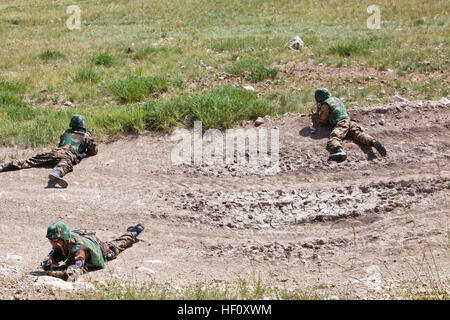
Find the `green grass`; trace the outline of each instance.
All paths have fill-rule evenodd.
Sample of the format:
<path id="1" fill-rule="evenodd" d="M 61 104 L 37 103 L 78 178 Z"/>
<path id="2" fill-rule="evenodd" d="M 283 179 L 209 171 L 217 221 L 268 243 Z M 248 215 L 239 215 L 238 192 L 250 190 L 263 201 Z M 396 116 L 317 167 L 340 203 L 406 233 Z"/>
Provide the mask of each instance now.
<path id="1" fill-rule="evenodd" d="M 28 147 L 33 147 L 57 143 L 58 137 L 66 129 L 72 114 L 82 114 L 87 118 L 88 128 L 95 128 L 95 137 L 115 138 L 127 134 L 137 134 L 143 130 L 159 130 L 167 132 L 178 126 L 184 126 L 186 117 L 194 121 L 202 121 L 204 129 L 216 128 L 225 129 L 231 127 L 236 121 L 248 119 L 255 119 L 260 116 L 277 114 L 277 108 L 263 99 L 258 98 L 256 94 L 240 88 L 227 86 L 214 89 L 203 94 L 183 95 L 160 101 L 156 100 L 140 105 L 118 106 L 96 109 L 85 107 L 60 109 L 52 107 L 38 108 L 23 103 L 19 100 L 17 104 L 0 105 L 0 145 L 20 145 Z"/>
<path id="2" fill-rule="evenodd" d="M 92 56 L 91 61 L 91 62 L 96 65 L 101 65 L 106 67 L 110 67 L 114 64 L 115 60 L 115 58 L 114 56 L 107 53 L 100 53 Z"/>
<path id="3" fill-rule="evenodd" d="M 183 123 L 187 116 L 191 122 L 196 121 L 202 121 L 202 125 L 204 130 L 215 128 L 222 129 L 230 128 L 236 122 L 240 120 L 255 119 L 260 116 L 271 115 L 276 114 L 277 110 L 274 106 L 263 100 L 257 98 L 257 94 L 243 89 L 226 86 L 214 89 L 201 95 L 197 94 L 186 96 L 185 95 L 161 101 L 155 101 L 145 104 L 144 108 L 148 110 L 148 114 L 146 118 L 147 128 L 151 130 L 158 130 L 169 131 L 175 126 Z"/>
<path id="4" fill-rule="evenodd" d="M 198 282 L 192 283 L 175 288 L 169 284 L 162 284 L 152 280 L 146 282 L 126 281 L 122 281 L 112 278 L 101 285 L 92 290 L 88 290 L 78 294 L 71 294 L 67 297 L 62 298 L 85 300 L 261 300 L 265 299 L 298 300 L 326 300 L 327 296 L 312 290 L 307 290 L 302 288 L 298 288 L 294 290 L 288 290 L 282 285 L 271 280 L 264 280 L 260 277 L 253 277 L 249 279 L 238 277 L 236 280 L 222 283 Z"/>
<path id="5" fill-rule="evenodd" d="M 125 103 L 142 101 L 146 97 L 153 93 L 162 93 L 167 91 L 170 83 L 170 79 L 165 76 L 151 76 L 147 77 L 131 77 L 124 79 L 115 81 L 110 84 L 109 88 L 110 92 L 120 99 L 120 101 Z"/>
<path id="6" fill-rule="evenodd" d="M 232 74 L 237 75 L 243 76 L 247 73 L 249 73 L 248 77 L 251 82 L 255 83 L 264 80 L 268 78 L 273 79 L 275 78 L 278 72 L 278 68 L 267 68 L 266 66 L 268 65 L 267 61 L 248 59 L 246 60 L 241 60 L 232 64 L 233 65 L 227 68 L 226 67 L 226 71 Z"/>
<path id="7" fill-rule="evenodd" d="M 98 83 L 101 79 L 101 77 L 100 72 L 96 70 L 93 66 L 88 65 L 86 66 L 80 67 L 76 72 L 73 78 L 74 82 L 80 83 L 85 83 L 94 84 Z"/>
<path id="8" fill-rule="evenodd" d="M 46 50 L 39 54 L 38 57 L 40 59 L 44 61 L 44 62 L 48 62 L 52 60 L 55 60 L 65 58 L 65 55 L 59 51 L 57 50 L 52 50 L 46 49 Z"/>

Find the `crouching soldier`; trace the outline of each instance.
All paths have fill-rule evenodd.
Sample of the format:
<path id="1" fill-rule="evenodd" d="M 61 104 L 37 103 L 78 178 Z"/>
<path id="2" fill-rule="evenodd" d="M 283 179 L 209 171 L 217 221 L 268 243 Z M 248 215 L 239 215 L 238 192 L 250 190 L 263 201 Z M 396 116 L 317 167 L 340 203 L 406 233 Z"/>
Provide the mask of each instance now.
<path id="1" fill-rule="evenodd" d="M 118 254 L 138 241 L 137 236 L 144 230 L 144 226 L 140 224 L 128 228 L 126 233 L 112 241 L 103 242 L 92 232 L 78 230 L 70 231 L 67 225 L 62 222 L 57 222 L 52 224 L 48 227 L 46 236 L 49 240 L 52 246 L 52 250 L 46 258 L 41 264 L 42 268 L 46 271 L 48 275 L 68 281 L 75 281 L 82 273 L 91 269 L 100 269 L 105 268 L 105 262 L 116 258 Z M 60 262 L 66 262 L 61 267 Z"/>
<path id="2" fill-rule="evenodd" d="M 86 132 L 86 119 L 80 115 L 75 115 L 71 118 L 69 126 L 72 128 L 67 130 L 61 135 L 58 147 L 46 153 L 39 154 L 31 158 L 22 160 L 16 160 L 0 165 L 0 172 L 5 171 L 16 170 L 30 168 L 48 164 L 54 165 L 54 169 L 49 176 L 49 180 L 56 184 L 60 185 L 61 187 L 66 188 L 68 183 L 62 178 L 68 173 L 73 171 L 73 166 L 77 164 L 87 156 L 92 156 L 98 154 L 98 147 L 91 136 L 91 132 Z"/>
<path id="3" fill-rule="evenodd" d="M 369 135 L 353 120 L 349 116 L 341 100 L 336 97 L 332 97 L 329 91 L 324 88 L 320 88 L 315 91 L 315 99 L 317 107 L 315 116 L 318 118 L 318 125 L 325 125 L 329 124 L 332 128 L 327 147 L 331 152 L 330 153 L 329 160 L 340 162 L 346 160 L 347 155 L 342 148 L 342 142 L 345 137 L 349 136 L 355 140 L 367 146 L 375 148 L 382 156 L 386 156 L 386 150 L 382 144 Z"/>

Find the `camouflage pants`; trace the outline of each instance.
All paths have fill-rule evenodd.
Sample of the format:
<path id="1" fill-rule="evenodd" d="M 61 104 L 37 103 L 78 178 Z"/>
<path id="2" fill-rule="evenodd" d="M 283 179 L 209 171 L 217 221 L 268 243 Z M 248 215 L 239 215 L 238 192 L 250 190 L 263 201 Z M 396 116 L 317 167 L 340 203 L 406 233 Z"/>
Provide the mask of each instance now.
<path id="1" fill-rule="evenodd" d="M 105 261 L 107 260 L 107 255 L 110 250 L 114 252 L 116 256 L 121 252 L 130 247 L 135 243 L 136 243 L 136 239 L 131 232 L 127 232 L 116 239 L 110 241 L 104 242 L 99 239 L 95 234 L 84 234 L 83 236 L 91 240 L 100 247 Z"/>
<path id="2" fill-rule="evenodd" d="M 375 139 L 366 133 L 364 131 L 356 122 L 350 119 L 343 119 L 336 124 L 331 133 L 327 146 L 331 151 L 335 151 L 342 146 L 342 142 L 345 137 L 349 136 L 355 140 L 363 144 L 369 146 L 371 141 Z"/>
<path id="3" fill-rule="evenodd" d="M 13 166 L 17 169 L 25 169 L 39 166 L 43 165 L 50 164 L 54 165 L 54 169 L 57 169 L 61 171 L 61 177 L 73 171 L 73 166 L 79 163 L 80 161 L 77 156 L 76 153 L 67 148 L 57 148 L 46 153 L 42 153 L 28 159 L 18 160 L 13 160 L 12 162 Z"/>

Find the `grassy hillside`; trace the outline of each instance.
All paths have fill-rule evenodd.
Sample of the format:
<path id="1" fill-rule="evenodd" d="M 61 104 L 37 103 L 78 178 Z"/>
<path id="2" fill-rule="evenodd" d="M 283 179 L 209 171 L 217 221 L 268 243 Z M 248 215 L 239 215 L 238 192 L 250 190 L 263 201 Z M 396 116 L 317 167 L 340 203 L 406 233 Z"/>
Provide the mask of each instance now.
<path id="1" fill-rule="evenodd" d="M 444 0 L 427 1 L 421 0 L 377 1 L 381 11 L 381 29 L 368 29 L 367 20 L 371 15 L 366 10 L 374 1 L 324 0 L 320 1 L 276 0 L 179 0 L 149 1 L 141 0 L 79 1 L 81 29 L 70 30 L 65 23 L 72 17 L 66 10 L 74 1 L 20 0 L 4 0 L 0 5 L 0 32 L 2 39 L 0 66 L 0 145 L 36 146 L 55 143 L 73 113 L 80 112 L 87 116 L 89 126 L 95 128 L 97 137 L 109 138 L 142 130 L 168 130 L 182 123 L 186 115 L 209 123 L 209 127 L 230 127 L 235 121 L 288 112 L 304 112 L 312 106 L 312 91 L 317 87 L 327 87 L 344 99 L 348 106 L 388 101 L 396 93 L 410 99 L 437 99 L 448 94 L 448 79 L 449 55 L 449 36 L 448 15 L 450 3 Z M 367 81 L 368 70 L 382 71 L 394 75 L 384 81 Z M 297 34 L 306 44 L 300 51 L 289 50 L 286 45 Z M 209 112 L 218 113 L 210 103 L 216 103 L 223 112 L 211 118 Z M 253 85 L 257 93 L 247 93 L 242 86 Z M 245 96 L 243 103 L 237 107 L 234 101 Z M 202 101 L 190 108 L 186 107 L 194 101 Z M 299 66 L 310 71 L 297 70 Z"/>

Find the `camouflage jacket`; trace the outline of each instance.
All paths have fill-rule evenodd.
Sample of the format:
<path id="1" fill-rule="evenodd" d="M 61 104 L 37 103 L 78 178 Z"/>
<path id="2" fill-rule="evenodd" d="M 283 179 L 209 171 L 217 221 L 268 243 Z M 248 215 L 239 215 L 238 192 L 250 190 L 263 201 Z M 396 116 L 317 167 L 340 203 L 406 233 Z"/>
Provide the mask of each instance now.
<path id="1" fill-rule="evenodd" d="M 66 266 L 75 265 L 75 257 L 81 249 L 85 256 L 84 267 L 88 269 L 91 268 L 105 268 L 105 259 L 106 253 L 102 252 L 101 244 L 97 243 L 90 239 L 90 237 L 81 235 L 76 231 L 72 231 L 70 238 L 68 241 L 67 248 L 66 252 L 63 252 L 60 248 L 52 250 L 47 258 L 50 258 L 53 264 L 61 262 L 65 262 Z"/>
<path id="2" fill-rule="evenodd" d="M 98 148 L 97 143 L 95 143 L 89 132 L 87 133 L 83 131 L 79 131 L 68 129 L 60 136 L 60 142 L 58 147 L 67 147 L 71 150 L 75 152 L 80 159 L 84 158 L 87 156 L 92 156 L 98 154 Z"/>
<path id="3" fill-rule="evenodd" d="M 330 97 L 321 104 L 318 111 L 319 115 L 318 121 L 319 125 L 325 125 L 328 123 L 333 127 L 341 120 L 345 119 L 350 118 L 341 100 L 335 97 Z"/>

